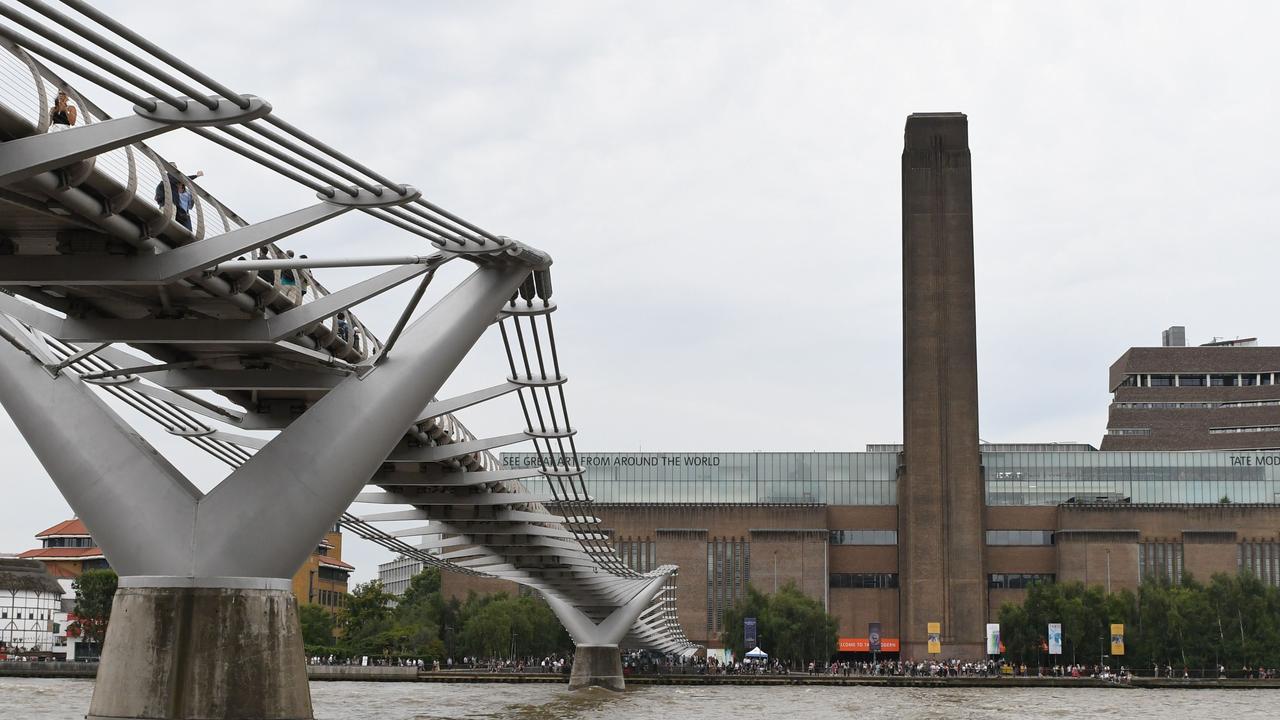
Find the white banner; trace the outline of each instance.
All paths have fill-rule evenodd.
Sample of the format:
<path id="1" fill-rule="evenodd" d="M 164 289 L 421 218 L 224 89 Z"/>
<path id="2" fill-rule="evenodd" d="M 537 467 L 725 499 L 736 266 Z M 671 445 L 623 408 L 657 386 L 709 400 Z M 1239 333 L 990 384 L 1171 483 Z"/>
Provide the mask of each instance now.
<path id="1" fill-rule="evenodd" d="M 1000 625 L 997 623 L 988 623 L 986 626 L 986 651 L 988 655 L 995 655 L 1001 653 L 1000 644 Z"/>
<path id="2" fill-rule="evenodd" d="M 1048 653 L 1051 655 L 1062 655 L 1062 625 L 1059 623 L 1048 623 Z"/>

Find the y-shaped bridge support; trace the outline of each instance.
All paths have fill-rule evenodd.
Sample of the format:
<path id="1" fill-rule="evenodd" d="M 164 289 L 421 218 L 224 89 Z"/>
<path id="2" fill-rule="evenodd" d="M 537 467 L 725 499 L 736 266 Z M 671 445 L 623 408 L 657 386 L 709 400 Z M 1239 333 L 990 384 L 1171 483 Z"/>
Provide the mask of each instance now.
<path id="1" fill-rule="evenodd" d="M 666 574 L 653 579 L 625 604 L 615 608 L 602 622 L 596 623 L 580 609 L 562 599 L 546 595 L 548 604 L 569 632 L 575 644 L 575 655 L 569 685 L 571 690 L 594 686 L 621 692 L 625 687 L 619 644 L 643 612 L 653 602 L 668 580 Z"/>
<path id="2" fill-rule="evenodd" d="M 257 718 L 310 720 L 312 713 L 296 607 L 289 580 L 341 512 L 347 508 L 531 270 L 526 264 L 481 267 L 401 334 L 395 353 L 364 374 L 347 378 L 212 491 L 204 495 L 79 379 L 66 373 L 54 375 L 12 344 L 0 340 L 0 401 L 76 513 L 82 518 L 121 576 L 88 718 Z"/>

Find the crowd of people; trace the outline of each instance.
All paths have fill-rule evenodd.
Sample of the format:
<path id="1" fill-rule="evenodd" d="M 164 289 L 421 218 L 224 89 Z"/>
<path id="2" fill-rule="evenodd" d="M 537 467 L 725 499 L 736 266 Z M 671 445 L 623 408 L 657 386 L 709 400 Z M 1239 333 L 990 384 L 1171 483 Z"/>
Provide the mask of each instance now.
<path id="1" fill-rule="evenodd" d="M 571 672 L 572 658 L 563 656 L 557 656 L 513 658 L 485 658 L 465 656 L 456 660 L 450 656 L 444 660 L 407 657 L 343 656 L 332 655 L 310 656 L 307 664 L 319 665 L 394 667 L 416 667 L 421 671 L 458 671 L 525 674 L 534 673 L 545 673 L 561 674 Z"/>

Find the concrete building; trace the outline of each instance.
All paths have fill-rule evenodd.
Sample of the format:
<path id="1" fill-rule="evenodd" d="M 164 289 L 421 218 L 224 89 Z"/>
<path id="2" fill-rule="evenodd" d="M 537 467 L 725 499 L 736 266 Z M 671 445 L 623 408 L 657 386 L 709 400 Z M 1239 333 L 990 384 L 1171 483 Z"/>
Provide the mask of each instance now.
<path id="1" fill-rule="evenodd" d="M 40 561 L 56 579 L 74 579 L 86 570 L 107 568 L 111 565 L 80 518 L 72 518 L 42 531 L 36 535 L 42 546 L 20 553 L 19 558 Z M 292 591 L 300 604 L 312 603 L 321 605 L 334 612 L 341 606 L 348 589 L 348 578 L 354 567 L 342 560 L 342 535 L 340 526 L 333 525 L 308 559 L 292 578 Z"/>
<path id="2" fill-rule="evenodd" d="M 424 565 L 421 561 L 399 555 L 396 559 L 378 565 L 378 578 L 383 587 L 384 591 L 396 596 L 401 596 L 408 589 L 411 579 L 423 570 Z"/>
<path id="3" fill-rule="evenodd" d="M 1106 433 L 1101 445 L 1103 450 L 1264 450 L 1280 448 L 1280 347 L 1259 347 L 1255 338 L 1212 342 L 1194 347 L 1185 346 L 1185 328 L 1175 326 L 1164 332 L 1162 347 L 1132 347 L 1110 367 L 1109 388 L 1113 394 Z"/>
<path id="4" fill-rule="evenodd" d="M 62 588 L 54 577 L 38 561 L 6 558 L 0 560 L 0 656 L 15 654 L 53 654 L 56 616 L 61 610 Z"/>

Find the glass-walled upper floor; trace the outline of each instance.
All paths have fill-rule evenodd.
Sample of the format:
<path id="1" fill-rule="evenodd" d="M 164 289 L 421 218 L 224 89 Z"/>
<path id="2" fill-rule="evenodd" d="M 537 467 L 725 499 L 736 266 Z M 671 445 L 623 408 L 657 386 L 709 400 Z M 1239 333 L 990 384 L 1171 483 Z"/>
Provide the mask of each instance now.
<path id="1" fill-rule="evenodd" d="M 585 453 L 580 456 L 588 492 L 596 502 L 614 504 L 773 504 L 896 505 L 897 452 L 803 453 L 689 453 Z M 1053 505 L 1070 501 L 1108 501 L 1142 503 L 1280 503 L 1280 452 L 1192 452 L 999 451 L 981 453 L 987 505 L 1016 506 Z M 540 466 L 536 453 L 504 453 L 502 462 L 508 468 L 532 468 Z"/>
<path id="2" fill-rule="evenodd" d="M 689 504 L 816 504 L 839 505 L 895 505 L 897 453 L 824 453 L 818 452 L 770 453 L 584 453 L 579 456 L 589 494 L 598 503 Z M 503 453 L 503 467 L 526 468 L 540 465 L 536 453 Z"/>
<path id="3" fill-rule="evenodd" d="M 1072 500 L 1085 501 L 1100 499 L 1138 503 L 1215 503 L 1225 501 L 1236 503 L 1280 503 L 1280 452 L 1262 451 L 1188 452 L 1113 452 L 1071 453 L 982 453 L 987 505 L 1054 505 Z"/>

